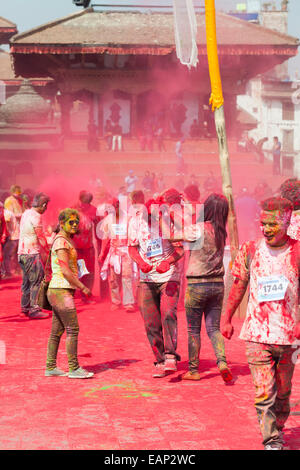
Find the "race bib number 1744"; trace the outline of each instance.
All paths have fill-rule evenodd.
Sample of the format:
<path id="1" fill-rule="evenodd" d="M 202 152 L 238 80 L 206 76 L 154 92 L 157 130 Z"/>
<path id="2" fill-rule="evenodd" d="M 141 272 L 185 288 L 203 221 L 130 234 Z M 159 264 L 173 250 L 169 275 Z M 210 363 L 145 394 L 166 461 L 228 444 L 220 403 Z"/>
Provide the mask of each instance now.
<path id="1" fill-rule="evenodd" d="M 280 276 L 276 276 L 262 277 L 258 278 L 258 299 L 259 303 L 263 302 L 276 301 L 283 300 L 285 296 L 289 282 L 285 276 Z"/>

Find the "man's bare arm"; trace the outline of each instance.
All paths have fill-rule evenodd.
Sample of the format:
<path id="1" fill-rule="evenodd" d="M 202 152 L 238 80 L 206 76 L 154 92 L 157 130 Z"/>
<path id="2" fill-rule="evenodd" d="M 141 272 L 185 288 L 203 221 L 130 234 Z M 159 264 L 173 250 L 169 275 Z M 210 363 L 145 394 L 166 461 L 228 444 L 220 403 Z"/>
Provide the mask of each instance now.
<path id="1" fill-rule="evenodd" d="M 224 323 L 221 331 L 224 337 L 230 340 L 234 332 L 234 329 L 231 323 L 232 318 L 236 310 L 240 304 L 245 294 L 248 285 L 248 281 L 241 280 L 237 278 L 235 278 L 234 282 L 231 288 L 228 298 L 225 314 Z"/>
<path id="2" fill-rule="evenodd" d="M 142 272 L 147 273 L 151 271 L 153 267 L 152 264 L 148 263 L 142 258 L 140 254 L 137 246 L 129 246 L 128 250 L 129 254 L 133 261 L 135 261 L 141 270 Z"/>

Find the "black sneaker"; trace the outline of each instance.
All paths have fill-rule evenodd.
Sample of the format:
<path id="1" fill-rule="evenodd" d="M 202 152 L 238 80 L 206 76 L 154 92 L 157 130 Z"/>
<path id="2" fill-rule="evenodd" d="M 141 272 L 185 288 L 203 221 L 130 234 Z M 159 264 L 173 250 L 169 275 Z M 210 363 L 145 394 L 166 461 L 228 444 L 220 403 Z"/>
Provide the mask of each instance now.
<path id="1" fill-rule="evenodd" d="M 29 310 L 21 309 L 20 316 L 22 318 L 27 317 L 25 318 L 29 318 Z"/>
<path id="2" fill-rule="evenodd" d="M 49 317 L 49 314 L 41 311 L 34 311 L 30 313 L 29 313 L 28 317 L 30 318 L 28 319 L 44 319 Z"/>

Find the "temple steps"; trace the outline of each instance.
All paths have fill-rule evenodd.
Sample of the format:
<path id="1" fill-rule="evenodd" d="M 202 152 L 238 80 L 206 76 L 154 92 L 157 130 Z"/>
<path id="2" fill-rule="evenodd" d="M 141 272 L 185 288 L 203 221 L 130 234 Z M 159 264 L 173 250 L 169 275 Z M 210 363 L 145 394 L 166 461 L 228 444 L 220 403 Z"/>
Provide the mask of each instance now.
<path id="1" fill-rule="evenodd" d="M 177 158 L 175 154 L 175 141 L 167 140 L 167 152 L 158 152 L 140 151 L 138 140 L 125 141 L 125 151 L 119 152 L 106 151 L 103 144 L 99 152 L 89 152 L 86 148 L 86 139 L 66 140 L 63 152 L 39 152 L 31 156 L 21 158 L 32 163 L 33 174 L 22 175 L 18 174 L 12 177 L 12 184 L 16 181 L 23 186 L 30 187 L 35 187 L 36 181 L 46 178 L 50 175 L 65 175 L 69 180 L 75 179 L 82 187 L 91 179 L 100 178 L 105 186 L 117 189 L 124 184 L 124 179 L 130 169 L 134 170 L 139 179 L 137 187 L 141 188 L 141 183 L 146 171 L 155 172 L 156 174 L 163 173 L 166 186 L 174 186 L 178 182 L 177 167 Z M 248 186 L 251 192 L 259 181 L 264 181 L 276 190 L 283 180 L 291 176 L 291 172 L 287 172 L 282 176 L 272 176 L 272 162 L 266 159 L 264 165 L 259 163 L 255 154 L 237 151 L 236 141 L 230 140 L 229 145 L 230 162 L 234 192 L 237 193 L 244 186 Z M 221 182 L 221 172 L 219 160 L 217 140 L 192 140 L 185 143 L 183 149 L 183 155 L 187 170 L 184 179 L 184 185 L 189 184 L 191 175 L 195 175 L 200 185 L 207 179 L 209 172 L 213 172 L 214 176 Z M 10 159 L 8 163 L 18 165 L 19 161 L 17 157 L 13 163 Z M 1 162 L 5 167 L 5 162 L 3 158 Z"/>
<path id="2" fill-rule="evenodd" d="M 217 139 L 188 139 L 183 145 L 183 149 L 184 153 L 190 153 L 199 152 L 199 150 L 209 152 L 217 152 L 218 148 Z M 83 152 L 87 151 L 87 138 L 84 136 L 78 136 L 74 138 L 65 140 L 65 151 Z M 133 152 L 142 153 L 146 152 L 141 150 L 141 144 L 138 138 L 125 138 L 123 140 L 123 148 L 125 153 Z M 164 144 L 166 152 L 175 153 L 175 146 L 178 139 L 170 138 L 164 140 Z M 107 145 L 105 140 L 102 138 L 98 140 L 100 152 L 105 152 L 107 149 Z M 160 153 L 158 150 L 158 146 L 156 140 L 154 140 L 153 145 L 152 152 Z M 232 139 L 229 143 L 232 151 L 235 146 L 236 149 L 236 141 Z M 146 151 L 149 151 L 148 147 Z"/>
<path id="3" fill-rule="evenodd" d="M 52 154 L 51 165 L 63 173 L 67 172 L 75 176 L 81 173 L 100 177 L 104 184 L 117 189 L 124 184 L 124 179 L 131 168 L 139 178 L 139 187 L 146 171 L 155 172 L 156 174 L 163 173 L 166 184 L 171 187 L 178 181 L 177 168 L 177 158 L 174 153 L 166 152 L 161 153 L 151 152 L 95 152 L 81 153 L 75 153 Z M 278 188 L 282 182 L 288 175 L 273 177 L 272 172 L 272 163 L 266 160 L 263 166 L 258 162 L 255 155 L 240 153 L 233 153 L 229 156 L 234 190 L 238 192 L 243 186 L 248 186 L 251 192 L 259 181 L 266 181 L 271 187 Z M 195 174 L 201 187 L 210 172 L 221 182 L 221 173 L 218 153 L 212 153 L 184 154 L 184 159 L 187 169 L 183 184 L 189 184 L 191 174 Z"/>

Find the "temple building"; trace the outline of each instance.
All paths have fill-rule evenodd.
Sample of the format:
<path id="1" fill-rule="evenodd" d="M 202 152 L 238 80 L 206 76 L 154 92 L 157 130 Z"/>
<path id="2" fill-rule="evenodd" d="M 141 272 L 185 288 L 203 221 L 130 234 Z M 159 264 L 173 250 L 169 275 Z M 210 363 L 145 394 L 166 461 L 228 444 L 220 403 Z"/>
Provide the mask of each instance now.
<path id="1" fill-rule="evenodd" d="M 9 53 L 0 48 L 0 104 L 4 103 L 6 98 L 6 84 L 5 79 L 9 78 L 15 80 L 15 76 L 11 66 L 11 58 Z M 18 32 L 15 24 L 4 18 L 0 17 L 0 46 L 9 44 L 9 39 L 13 36 Z"/>
<path id="2" fill-rule="evenodd" d="M 3 92 L 3 97 L 0 101 L 0 103 L 5 102 L 6 99 L 14 95 L 19 89 L 23 81 L 23 77 L 16 77 L 13 69 L 11 57 L 10 53 L 4 50 L 0 49 L 0 80 L 5 89 Z M 57 91 L 54 84 L 53 80 L 49 78 L 31 78 L 30 80 L 35 90 L 46 99 L 50 99 L 53 100 L 55 96 Z"/>
<path id="3" fill-rule="evenodd" d="M 0 174 L 0 185 L 7 188 L 13 183 L 20 180 L 24 185 L 27 181 L 29 186 L 34 178 L 33 171 L 33 161 L 38 153 L 47 150 L 54 151 L 62 148 L 61 128 L 54 123 L 54 104 L 56 91 L 53 79 L 48 77 L 39 78 L 35 77 L 25 81 L 22 77 L 16 77 L 13 70 L 11 54 L 5 50 L 0 49 L 0 154 L 2 162 Z M 0 44 L 8 44 L 11 37 L 17 33 L 17 26 L 4 18 L 0 18 Z"/>
<path id="4" fill-rule="evenodd" d="M 197 10 L 198 35 L 197 39 L 199 64 L 190 70 L 181 65 L 176 55 L 172 9 L 158 8 L 154 10 L 136 9 L 121 11 L 116 7 L 106 11 L 94 6 L 13 36 L 10 41 L 10 53 L 0 53 L 0 79 L 6 83 L 7 102 L 0 107 L 0 155 L 2 171 L 2 190 L 15 182 L 34 186 L 36 180 L 46 175 L 56 175 L 59 171 L 75 177 L 80 174 L 94 181 L 100 175 L 106 178 L 107 184 L 115 188 L 120 187 L 128 170 L 134 168 L 141 181 L 150 164 L 152 171 L 166 175 L 167 183 L 179 188 L 187 182 L 176 181 L 175 142 L 183 136 L 187 142 L 184 149 L 185 159 L 189 174 L 204 181 L 210 171 L 218 176 L 220 172 L 213 114 L 209 108 L 210 86 L 206 48 L 205 13 Z M 237 97 L 245 93 L 250 80 L 280 66 L 297 54 L 299 40 L 288 35 L 233 16 L 217 12 L 218 49 L 225 102 L 226 124 L 232 163 L 233 180 L 239 184 L 246 170 L 249 184 L 255 184 L 258 170 L 253 167 L 252 156 L 237 154 L 237 142 L 242 132 L 256 129 L 257 119 L 249 110 L 237 106 Z M 123 135 L 122 154 L 111 157 L 107 150 L 107 127 Z M 144 156 L 142 144 L 151 133 L 154 141 L 150 159 Z M 163 132 L 164 150 L 159 149 L 157 136 L 159 131 Z M 31 110 L 31 98 L 40 106 L 39 111 Z M 249 163 L 253 169 L 250 175 L 248 168 Z"/>
<path id="5" fill-rule="evenodd" d="M 102 11 L 95 8 L 87 8 L 79 12 L 14 36 L 11 42 L 11 53 L 13 57 L 15 74 L 24 77 L 52 77 L 59 91 L 58 96 L 61 105 L 63 134 L 68 135 L 86 133 L 89 128 L 97 129 L 100 137 L 105 134 L 105 127 L 108 120 L 121 126 L 123 135 L 132 137 L 143 133 L 147 122 L 159 122 L 159 126 L 163 126 L 167 136 L 190 135 L 192 125 L 198 122 L 200 138 L 211 126 L 211 114 L 207 108 L 210 88 L 206 50 L 205 17 L 204 13 L 197 13 L 199 63 L 196 69 L 189 71 L 180 64 L 176 56 L 174 37 L 173 15 L 167 12 L 115 11 Z M 248 23 L 223 13 L 217 13 L 218 43 L 229 135 L 234 136 L 237 130 L 235 125 L 238 112 L 236 101 L 238 95 L 244 94 L 248 80 L 263 73 L 297 54 L 298 40 L 289 36 L 252 23 Z"/>
<path id="6" fill-rule="evenodd" d="M 15 94 L 19 89 L 23 81 L 22 76 L 16 77 L 13 67 L 11 54 L 7 51 L 0 48 L 0 82 L 3 88 L 0 98 L 0 104 L 4 103 L 6 99 Z M 30 80 L 35 90 L 47 99 L 53 98 L 55 96 L 56 92 L 53 87 L 53 80 L 48 77 L 38 78 L 40 77 L 30 77 Z M 8 20 L 0 17 L 0 45 L 9 45 L 10 39 L 18 33 L 17 26 Z"/>

